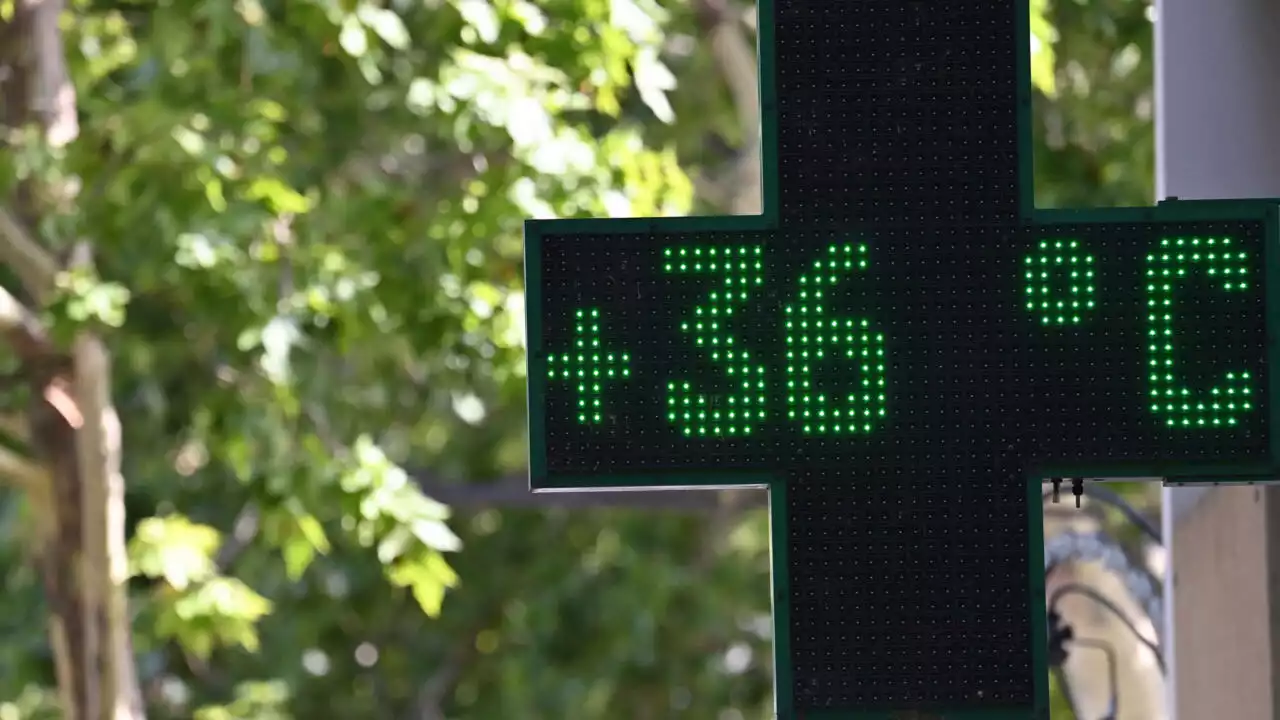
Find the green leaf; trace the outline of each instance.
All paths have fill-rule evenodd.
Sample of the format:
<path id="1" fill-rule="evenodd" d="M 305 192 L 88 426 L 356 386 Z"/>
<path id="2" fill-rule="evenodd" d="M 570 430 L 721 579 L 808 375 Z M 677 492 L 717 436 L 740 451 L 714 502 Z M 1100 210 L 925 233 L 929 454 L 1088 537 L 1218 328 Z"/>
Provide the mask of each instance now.
<path id="1" fill-rule="evenodd" d="M 339 44 L 348 55 L 358 58 L 363 57 L 368 49 L 368 37 L 365 29 L 356 16 L 352 15 L 344 19 L 339 36 Z"/>
<path id="2" fill-rule="evenodd" d="M 366 4 L 362 4 L 357 11 L 357 15 L 361 21 L 393 49 L 404 50 L 408 48 L 410 43 L 410 35 L 400 16 L 391 10 Z"/>
<path id="3" fill-rule="evenodd" d="M 461 541 L 455 533 L 443 521 L 431 519 L 420 519 L 412 522 L 410 526 L 413 534 L 424 546 L 442 552 L 455 552 L 461 550 Z"/>
<path id="4" fill-rule="evenodd" d="M 458 0 L 456 6 L 466 23 L 475 30 L 480 40 L 487 45 L 497 42 L 500 26 L 500 20 L 492 4 L 486 0 Z"/>
<path id="5" fill-rule="evenodd" d="M 130 291 L 121 284 L 113 282 L 105 282 L 90 272 L 79 270 L 60 273 L 57 279 L 57 286 L 62 293 L 66 317 L 76 324 L 95 322 L 112 327 L 119 327 L 123 325 L 126 315 L 126 309 L 131 297 Z"/>
<path id="6" fill-rule="evenodd" d="M 240 683 L 236 688 L 234 701 L 225 705 L 206 705 L 196 710 L 193 716 L 194 720 L 289 720 L 293 717 L 288 706 L 293 694 L 288 683 L 282 680 Z"/>
<path id="7" fill-rule="evenodd" d="M 303 537 L 294 537 L 283 542 L 282 553 L 285 564 L 287 577 L 295 581 L 301 578 L 316 556 L 316 548 Z"/>
<path id="8" fill-rule="evenodd" d="M 155 630 L 158 637 L 174 639 L 196 656 L 207 659 L 218 646 L 240 647 L 253 652 L 260 648 L 256 623 L 271 611 L 272 603 L 236 578 L 214 577 L 171 598 L 163 597 L 156 602 L 162 607 L 157 617 Z"/>
<path id="9" fill-rule="evenodd" d="M 312 206 L 310 200 L 287 185 L 278 178 L 270 177 L 262 177 L 254 179 L 246 191 L 246 197 L 251 200 L 264 200 L 273 211 L 278 214 L 302 214 L 308 212 Z"/>
<path id="10" fill-rule="evenodd" d="M 212 527 L 194 523 L 184 516 L 173 516 L 144 518 L 139 524 L 135 536 L 129 544 L 128 550 L 133 574 L 163 579 L 177 590 L 185 590 L 194 584 L 211 578 L 215 572 L 213 557 L 221 542 L 220 533 Z"/>
<path id="11" fill-rule="evenodd" d="M 388 579 L 396 585 L 409 588 L 420 607 L 430 617 L 439 617 L 446 591 L 458 584 L 458 578 L 456 574 L 438 553 L 429 553 L 424 556 L 411 560 L 404 560 L 393 566 Z"/>
<path id="12" fill-rule="evenodd" d="M 377 553 L 379 561 L 384 564 L 389 564 L 402 555 L 409 546 L 413 538 L 413 534 L 408 527 L 402 525 L 392 529 L 377 546 Z"/>
<path id="13" fill-rule="evenodd" d="M 671 124 L 675 119 L 674 111 L 667 97 L 667 92 L 675 88 L 676 81 L 674 76 L 658 57 L 657 49 L 652 48 L 642 48 L 635 57 L 635 86 L 642 100 L 660 121 Z"/>
<path id="14" fill-rule="evenodd" d="M 1047 8 L 1048 0 L 1030 0 L 1030 10 L 1031 74 L 1032 86 L 1050 98 L 1056 96 L 1056 60 L 1053 46 L 1057 41 L 1057 33 L 1047 17 Z"/>

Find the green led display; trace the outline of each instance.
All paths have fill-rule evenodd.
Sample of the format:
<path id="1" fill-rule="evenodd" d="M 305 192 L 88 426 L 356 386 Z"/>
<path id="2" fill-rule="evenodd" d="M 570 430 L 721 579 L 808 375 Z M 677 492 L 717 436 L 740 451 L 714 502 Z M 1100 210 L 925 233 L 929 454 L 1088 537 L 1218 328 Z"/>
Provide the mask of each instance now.
<path id="1" fill-rule="evenodd" d="M 885 337 L 868 318 L 830 317 L 827 306 L 828 294 L 851 274 L 869 269 L 868 246 L 860 243 L 831 244 L 797 280 L 795 295 L 784 308 L 786 419 L 809 435 L 846 435 L 871 433 L 887 413 Z M 666 416 L 686 437 L 750 436 L 767 417 L 768 385 L 766 370 L 729 330 L 731 320 L 765 281 L 761 246 L 696 245 L 664 249 L 662 269 L 665 274 L 711 274 L 721 280 L 680 324 L 680 330 L 728 376 L 728 388 L 710 392 L 683 378 L 666 382 Z M 1175 290 L 1192 271 L 1204 272 L 1220 289 L 1236 293 L 1250 288 L 1251 255 L 1234 247 L 1229 237 L 1162 238 L 1145 263 L 1147 357 L 1150 407 L 1169 427 L 1204 428 L 1238 425 L 1242 414 L 1254 409 L 1252 376 L 1245 370 L 1227 372 L 1223 382 L 1204 393 L 1195 391 L 1179 380 L 1175 359 Z M 1023 259 L 1024 305 L 1046 325 L 1076 325 L 1096 306 L 1095 259 L 1077 239 L 1045 239 Z M 602 423 L 604 387 L 611 381 L 630 377 L 630 355 L 602 347 L 599 308 L 576 310 L 573 346 L 568 353 L 548 355 L 548 377 L 574 383 L 578 422 L 589 425 Z M 828 374 L 847 384 L 840 388 L 820 388 L 823 363 L 843 363 L 840 370 Z"/>
<path id="2" fill-rule="evenodd" d="M 825 256 L 814 261 L 811 272 L 799 277 L 799 287 L 795 300 L 785 307 L 787 392 L 788 418 L 800 422 L 806 434 L 849 434 L 870 432 L 877 420 L 885 415 L 884 335 L 873 331 L 868 320 L 828 317 L 825 300 L 827 290 L 834 287 L 848 274 L 868 268 L 866 244 L 831 245 Z M 813 365 L 831 359 L 853 362 L 858 372 L 857 388 L 839 401 L 814 387 Z"/>
<path id="3" fill-rule="evenodd" d="M 710 292 L 706 302 L 693 308 L 692 317 L 682 321 L 681 328 L 729 376 L 731 391 L 723 394 L 709 394 L 693 387 L 690 382 L 678 379 L 667 383 L 666 403 L 668 420 L 677 425 L 685 436 L 725 436 L 748 435 L 766 417 L 765 368 L 752 360 L 751 352 L 738 346 L 734 336 L 727 331 L 728 320 L 748 299 L 750 289 L 759 287 L 765 282 L 760 246 L 717 247 L 711 246 L 667 248 L 664 252 L 663 272 L 677 274 L 712 274 L 723 278 L 720 286 Z"/>
<path id="4" fill-rule="evenodd" d="M 1179 383 L 1175 374 L 1175 340 L 1178 336 L 1175 326 L 1174 295 L 1178 285 L 1192 270 L 1200 269 L 1217 285 L 1227 292 L 1243 291 L 1249 289 L 1250 255 L 1233 247 L 1231 238 L 1192 238 L 1161 239 L 1159 249 L 1146 256 L 1147 337 L 1148 377 L 1152 411 L 1163 417 L 1168 426 L 1207 427 L 1238 424 L 1241 414 L 1253 409 L 1251 375 L 1245 371 L 1226 372 L 1223 384 L 1212 387 L 1206 395 Z"/>
<path id="5" fill-rule="evenodd" d="M 1026 256 L 1024 270 L 1026 307 L 1039 315 L 1043 324 L 1063 325 L 1080 323 L 1085 312 L 1095 308 L 1094 257 L 1082 250 L 1078 240 L 1041 240 L 1038 250 Z"/>
<path id="6" fill-rule="evenodd" d="M 574 350 L 559 355 L 551 354 L 547 357 L 548 377 L 576 383 L 576 405 L 578 422 L 585 424 L 598 424 L 602 422 L 602 397 L 606 383 L 612 380 L 624 379 L 630 376 L 630 359 L 627 353 L 607 350 L 602 347 L 600 335 L 600 313 L 598 308 L 578 309 L 575 314 Z"/>

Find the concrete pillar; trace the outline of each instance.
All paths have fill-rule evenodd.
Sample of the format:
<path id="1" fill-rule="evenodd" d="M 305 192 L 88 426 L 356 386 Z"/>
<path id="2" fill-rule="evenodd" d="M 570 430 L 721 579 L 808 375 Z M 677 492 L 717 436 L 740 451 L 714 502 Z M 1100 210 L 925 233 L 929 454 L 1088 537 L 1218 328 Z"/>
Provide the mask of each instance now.
<path id="1" fill-rule="evenodd" d="M 1217 718 L 1280 720 L 1276 693 L 1280 651 L 1280 546 L 1271 541 L 1280 535 L 1280 490 L 1255 487 L 1191 487 L 1164 489 L 1164 538 L 1172 556 L 1166 586 L 1166 657 L 1170 670 L 1168 706 L 1171 720 L 1210 720 Z M 1280 197 L 1280 2 L 1272 0 L 1155 0 L 1158 196 L 1190 199 Z"/>

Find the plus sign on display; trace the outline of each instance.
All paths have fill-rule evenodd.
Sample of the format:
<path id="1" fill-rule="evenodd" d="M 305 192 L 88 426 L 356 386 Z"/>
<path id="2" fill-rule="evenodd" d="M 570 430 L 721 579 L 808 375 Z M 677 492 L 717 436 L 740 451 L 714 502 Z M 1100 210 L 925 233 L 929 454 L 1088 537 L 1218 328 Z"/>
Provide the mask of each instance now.
<path id="1" fill-rule="evenodd" d="M 1047 717 L 1040 479 L 1050 477 L 1271 478 L 1276 465 L 1274 381 L 1268 363 L 1275 339 L 1277 210 L 1267 201 L 1167 202 L 1152 208 L 1037 211 L 1031 197 L 1029 45 L 1025 0 L 765 0 L 759 8 L 765 209 L 761 217 L 530 221 L 526 228 L 532 486 L 535 490 L 760 485 L 769 487 L 773 538 L 777 715 L 798 720 L 894 717 L 913 710 L 948 717 Z"/>

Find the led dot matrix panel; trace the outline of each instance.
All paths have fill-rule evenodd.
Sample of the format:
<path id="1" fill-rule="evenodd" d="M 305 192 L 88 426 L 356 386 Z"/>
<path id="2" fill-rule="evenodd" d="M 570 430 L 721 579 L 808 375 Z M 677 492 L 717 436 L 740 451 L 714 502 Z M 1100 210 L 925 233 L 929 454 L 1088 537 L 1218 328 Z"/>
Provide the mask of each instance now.
<path id="1" fill-rule="evenodd" d="M 1045 717 L 1046 696 L 1039 478 L 1050 476 L 1265 477 L 1275 468 L 1269 308 L 1275 309 L 1276 208 L 1271 202 L 1169 202 L 1153 208 L 1035 212 L 1030 205 L 1026 8 L 1016 0 L 773 0 L 760 3 L 766 213 L 762 217 L 530 222 L 527 227 L 531 472 L 534 489 L 769 484 L 774 527 L 778 717 L 811 720 L 883 717 L 909 709 L 986 718 Z"/>

